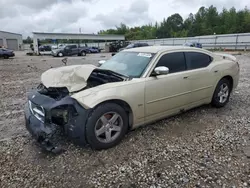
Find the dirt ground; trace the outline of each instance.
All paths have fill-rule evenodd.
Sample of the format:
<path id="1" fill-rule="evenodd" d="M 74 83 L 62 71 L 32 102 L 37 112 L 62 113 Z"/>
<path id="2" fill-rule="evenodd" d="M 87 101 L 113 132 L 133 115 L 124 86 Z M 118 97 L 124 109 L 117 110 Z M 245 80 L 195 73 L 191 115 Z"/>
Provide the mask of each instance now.
<path id="1" fill-rule="evenodd" d="M 221 109 L 214 108 L 209 105 L 194 109 L 185 113 L 130 132 L 118 146 L 104 151 L 93 151 L 88 148 L 79 148 L 71 144 L 66 145 L 67 152 L 57 156 L 42 152 L 37 146 L 25 129 L 23 111 L 27 93 L 39 85 L 41 73 L 50 68 L 62 66 L 61 58 L 55 58 L 48 56 L 39 57 L 25 56 L 23 52 L 19 52 L 14 59 L 4 60 L 0 58 L 0 187 L 120 187 L 250 187 L 250 58 L 250 54 L 237 55 L 241 69 L 240 81 L 238 87 L 231 97 L 229 104 Z M 110 58 L 111 54 L 92 54 L 85 57 L 68 57 L 68 65 L 89 63 L 96 64 L 98 60 Z"/>

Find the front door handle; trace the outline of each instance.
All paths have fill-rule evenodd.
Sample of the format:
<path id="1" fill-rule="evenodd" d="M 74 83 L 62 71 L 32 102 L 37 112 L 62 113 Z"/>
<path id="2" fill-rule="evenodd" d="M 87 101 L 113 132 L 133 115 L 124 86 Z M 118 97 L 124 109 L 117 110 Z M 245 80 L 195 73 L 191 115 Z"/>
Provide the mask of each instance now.
<path id="1" fill-rule="evenodd" d="M 184 76 L 186 77 L 183 77 L 183 79 L 188 79 L 188 76 Z"/>

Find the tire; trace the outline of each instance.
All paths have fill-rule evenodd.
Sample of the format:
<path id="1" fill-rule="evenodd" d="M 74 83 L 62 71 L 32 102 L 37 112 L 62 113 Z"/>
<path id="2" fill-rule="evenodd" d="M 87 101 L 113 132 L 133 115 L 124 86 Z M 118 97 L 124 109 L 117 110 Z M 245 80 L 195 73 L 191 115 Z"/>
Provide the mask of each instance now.
<path id="1" fill-rule="evenodd" d="M 86 56 L 86 52 L 84 51 L 82 51 L 81 54 L 81 56 Z"/>
<path id="2" fill-rule="evenodd" d="M 86 136 L 87 140 L 91 147 L 91 148 L 99 150 L 103 149 L 107 149 L 113 147 L 119 143 L 122 140 L 126 133 L 128 129 L 128 118 L 127 114 L 123 108 L 121 106 L 114 103 L 105 103 L 98 106 L 98 107 L 94 109 L 87 121 L 86 128 Z M 116 119 L 113 117 L 117 117 L 117 118 L 112 124 L 112 118 Z M 110 131 L 110 136 L 108 140 L 107 134 L 108 136 Z M 118 126 L 119 128 L 120 126 L 120 131 L 118 131 Z M 103 116 L 105 121 L 102 120 Z M 104 122 L 109 122 L 107 123 L 102 123 Z M 116 133 L 116 130 L 113 129 L 117 129 Z"/>
<path id="3" fill-rule="evenodd" d="M 223 77 L 218 83 L 214 92 L 211 104 L 216 107 L 219 108 L 224 107 L 229 101 L 230 96 L 232 88 L 231 82 L 228 79 L 224 78 Z M 224 91 L 223 89 L 224 87 Z"/>
<path id="4" fill-rule="evenodd" d="M 62 52 L 59 52 L 58 55 L 59 57 L 63 57 L 64 56 Z"/>
<path id="5" fill-rule="evenodd" d="M 4 60 L 5 59 L 9 59 L 9 56 L 7 55 L 3 55 Z"/>

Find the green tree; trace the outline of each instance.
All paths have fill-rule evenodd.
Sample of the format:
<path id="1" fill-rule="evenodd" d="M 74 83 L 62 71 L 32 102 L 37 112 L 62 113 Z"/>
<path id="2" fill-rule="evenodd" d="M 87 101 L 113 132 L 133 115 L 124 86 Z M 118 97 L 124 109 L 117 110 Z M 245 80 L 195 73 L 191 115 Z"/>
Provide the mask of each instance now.
<path id="1" fill-rule="evenodd" d="M 23 40 L 24 45 L 25 44 L 29 44 L 33 43 L 33 39 L 29 36 L 27 38 Z"/>
<path id="2" fill-rule="evenodd" d="M 188 17 L 184 20 L 178 13 L 172 15 L 167 18 L 164 18 L 162 22 L 158 22 L 140 26 L 133 27 L 129 27 L 123 23 L 116 27 L 112 29 L 104 30 L 99 31 L 98 34 L 124 34 L 127 40 L 133 40 L 148 39 L 161 38 L 195 36 L 203 35 L 220 34 L 235 33 L 250 32 L 250 12 L 247 7 L 243 10 L 236 11 L 234 7 L 228 10 L 224 8 L 220 14 L 215 6 L 211 6 L 207 8 L 201 6 L 198 11 L 194 14 L 190 13 Z"/>

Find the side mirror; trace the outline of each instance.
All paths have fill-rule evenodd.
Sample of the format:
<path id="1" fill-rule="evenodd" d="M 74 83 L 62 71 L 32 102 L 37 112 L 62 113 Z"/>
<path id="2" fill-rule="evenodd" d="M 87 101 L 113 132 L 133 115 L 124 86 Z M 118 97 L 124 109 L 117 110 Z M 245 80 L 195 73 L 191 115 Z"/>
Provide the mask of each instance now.
<path id="1" fill-rule="evenodd" d="M 101 60 L 98 62 L 98 66 L 100 66 L 106 62 L 106 60 Z"/>
<path id="2" fill-rule="evenodd" d="M 165 75 L 169 73 L 169 68 L 164 66 L 158 66 L 160 67 L 156 67 L 154 70 L 154 74 L 157 76 L 158 75 Z"/>

